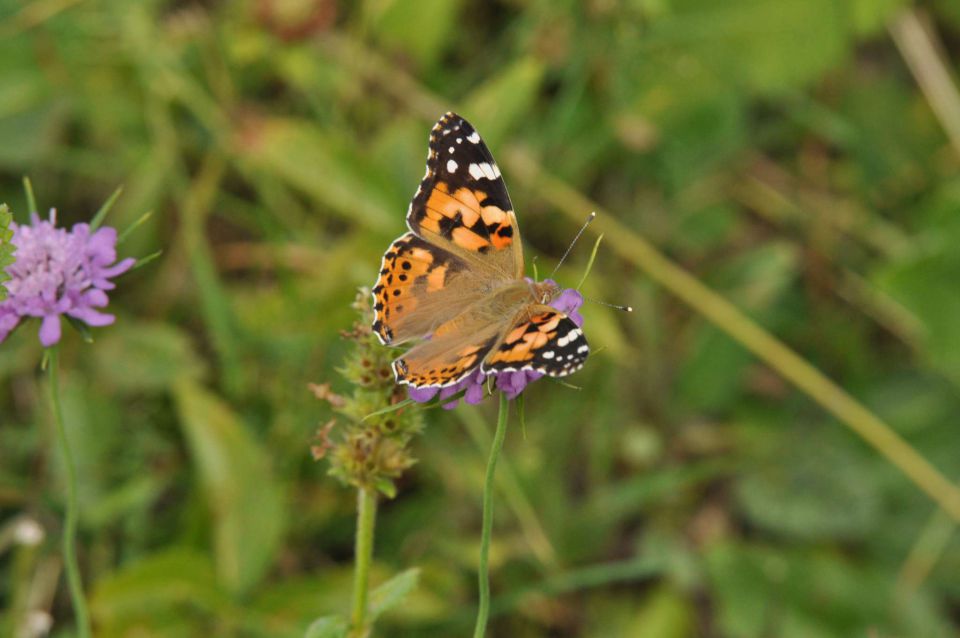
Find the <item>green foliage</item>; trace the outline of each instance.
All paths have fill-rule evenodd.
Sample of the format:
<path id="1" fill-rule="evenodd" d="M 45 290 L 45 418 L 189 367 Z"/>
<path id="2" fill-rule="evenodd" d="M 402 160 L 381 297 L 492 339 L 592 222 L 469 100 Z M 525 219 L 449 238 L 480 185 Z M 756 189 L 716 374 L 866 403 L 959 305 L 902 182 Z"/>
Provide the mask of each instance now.
<path id="1" fill-rule="evenodd" d="M 344 619 L 336 617 L 324 617 L 318 619 L 312 623 L 305 634 L 305 638 L 347 638 L 349 629 L 348 623 Z"/>
<path id="2" fill-rule="evenodd" d="M 173 390 L 179 417 L 205 492 L 208 507 L 214 519 L 213 539 L 218 577 L 223 585 L 232 592 L 241 593 L 256 585 L 272 563 L 285 526 L 286 511 L 281 489 L 273 477 L 269 461 L 264 452 L 244 429 L 239 418 L 225 403 L 190 381 L 180 381 Z"/>
<path id="3" fill-rule="evenodd" d="M 365 19 L 371 24 L 373 35 L 389 50 L 398 55 L 411 58 L 420 67 L 428 69 L 433 67 L 449 42 L 455 39 L 459 29 L 458 15 L 461 10 L 462 0 L 388 0 L 384 2 L 367 3 Z"/>
<path id="4" fill-rule="evenodd" d="M 518 214 L 526 258 L 548 274 L 577 229 L 521 161 L 527 158 L 603 208 L 738 307 L 881 417 L 948 478 L 960 478 L 960 250 L 960 156 L 914 75 L 888 28 L 916 4 L 900 0 L 634 0 L 594 2 L 462 2 L 285 0 L 198 2 L 0 2 L 0 197 L 25 216 L 38 207 L 22 196 L 22 175 L 34 178 L 43 211 L 54 205 L 64 226 L 83 220 L 123 183 L 104 223 L 126 230 L 121 255 L 163 254 L 120 279 L 106 310 L 118 316 L 90 345 L 66 338 L 61 351 L 64 415 L 80 476 L 80 556 L 97 636 L 342 637 L 350 594 L 355 494 L 327 474 L 386 493 L 377 517 L 371 601 L 378 636 L 461 636 L 473 626 L 481 487 L 496 407 L 415 410 L 379 375 L 396 353 L 353 331 L 356 289 L 373 283 L 384 248 L 404 230 L 404 212 L 422 176 L 428 129 L 449 108 L 474 121 L 500 164 Z M 953 526 L 904 476 L 811 400 L 617 254 L 608 232 L 582 291 L 591 298 L 634 306 L 632 315 L 587 303 L 585 331 L 596 353 L 567 386 L 540 380 L 524 396 L 525 423 L 508 434 L 498 476 L 490 636 L 948 636 L 958 634 L 960 547 Z M 50 612 L 57 632 L 70 625 L 70 605 L 57 571 L 64 476 L 37 366 L 41 353 L 33 320 L 0 343 L 0 635 L 18 635 L 30 611 Z M 946 70 L 957 76 L 960 10 L 953 0 L 919 3 Z M 556 278 L 575 286 L 591 255 L 585 237 Z M 14 542 L 13 524 L 26 514 L 47 534 L 39 546 Z M 0 208 L 0 274 L 10 259 L 8 212 Z"/>
<path id="5" fill-rule="evenodd" d="M 416 587 L 420 577 L 420 570 L 415 568 L 404 571 L 383 583 L 370 593 L 370 607 L 369 618 L 370 622 L 375 621 L 380 615 L 389 610 L 396 607 L 406 599 L 412 590 Z"/>
<path id="6" fill-rule="evenodd" d="M 342 396 L 332 392 L 328 384 L 310 386 L 316 396 L 345 418 L 344 424 L 332 419 L 318 433 L 313 452 L 315 459 L 330 457 L 330 474 L 345 484 L 358 488 L 375 490 L 390 498 L 396 497 L 395 481 L 416 462 L 409 449 L 412 438 L 422 430 L 422 418 L 418 409 L 410 405 L 411 401 L 405 398 L 403 389 L 394 383 L 391 367 L 391 352 L 381 345 L 372 330 L 373 316 L 370 289 L 360 288 L 352 306 L 360 316 L 350 332 L 343 335 L 354 343 L 340 371 L 343 376 L 354 388 L 351 394 Z"/>
<path id="7" fill-rule="evenodd" d="M 15 262 L 15 248 L 11 242 L 13 231 L 9 228 L 12 221 L 12 216 L 6 204 L 0 204 L 0 301 L 6 298 L 7 291 L 4 286 L 4 282 L 9 280 L 9 276 L 5 270 Z"/>

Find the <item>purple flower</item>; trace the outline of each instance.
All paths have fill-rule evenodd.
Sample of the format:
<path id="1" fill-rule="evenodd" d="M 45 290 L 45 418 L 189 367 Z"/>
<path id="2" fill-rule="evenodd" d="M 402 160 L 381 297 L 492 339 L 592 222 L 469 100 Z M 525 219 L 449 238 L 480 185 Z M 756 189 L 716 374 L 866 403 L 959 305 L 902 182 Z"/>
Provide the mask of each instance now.
<path id="1" fill-rule="evenodd" d="M 444 388 L 409 388 L 408 395 L 414 401 L 420 403 L 428 402 L 439 394 L 443 409 L 453 409 L 458 404 L 456 399 L 443 403 L 443 400 L 466 390 L 463 398 L 467 403 L 478 404 L 484 396 L 485 384 L 489 376 L 495 379 L 495 388 L 506 394 L 508 399 L 515 399 L 525 388 L 530 383 L 542 377 L 542 373 L 530 370 L 524 371 L 491 373 L 486 375 L 478 368 L 477 370 L 455 384 Z M 578 327 L 582 327 L 584 321 L 578 310 L 583 303 L 583 296 L 575 289 L 564 289 L 549 305 L 566 314 Z M 546 283 L 554 283 L 548 279 Z"/>
<path id="2" fill-rule="evenodd" d="M 56 212 L 51 209 L 49 221 L 42 220 L 34 212 L 30 225 L 11 224 L 16 261 L 5 271 L 13 278 L 5 284 L 9 294 L 7 299 L 0 303 L 0 343 L 25 317 L 36 317 L 42 319 L 38 337 L 42 345 L 49 348 L 61 339 L 61 315 L 67 315 L 92 326 L 104 326 L 113 323 L 115 316 L 97 311 L 108 304 L 107 291 L 115 288 L 110 279 L 130 269 L 136 261 L 130 257 L 116 263 L 117 231 L 107 226 L 93 231 L 87 223 L 75 224 L 71 230 L 56 227 Z"/>

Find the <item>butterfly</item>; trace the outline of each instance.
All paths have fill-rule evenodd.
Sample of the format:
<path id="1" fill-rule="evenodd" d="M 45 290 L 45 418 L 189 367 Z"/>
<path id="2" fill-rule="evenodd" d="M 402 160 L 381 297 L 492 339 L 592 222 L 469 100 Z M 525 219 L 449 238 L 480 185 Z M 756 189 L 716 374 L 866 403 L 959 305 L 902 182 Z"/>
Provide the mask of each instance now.
<path id="1" fill-rule="evenodd" d="M 524 277 L 524 261 L 517 219 L 500 171 L 484 141 L 470 123 L 450 111 L 437 122 L 430 134 L 426 173 L 411 202 L 406 219 L 409 231 L 394 241 L 384 254 L 376 284 L 372 290 L 375 315 L 372 329 L 383 344 L 394 345 L 421 340 L 392 363 L 397 382 L 419 388 L 452 386 L 479 368 L 484 374 L 531 370 L 559 378 L 581 369 L 590 349 L 582 330 L 564 313 L 548 305 L 562 290 L 553 281 L 535 282 Z"/>

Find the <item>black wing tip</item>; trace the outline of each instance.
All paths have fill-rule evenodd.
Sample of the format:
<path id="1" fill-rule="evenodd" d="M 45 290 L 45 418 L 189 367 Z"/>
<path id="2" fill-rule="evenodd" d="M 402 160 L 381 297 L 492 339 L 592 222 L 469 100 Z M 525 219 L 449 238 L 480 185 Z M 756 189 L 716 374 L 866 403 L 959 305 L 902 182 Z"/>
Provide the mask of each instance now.
<path id="1" fill-rule="evenodd" d="M 461 129 L 466 130 L 468 135 L 476 130 L 469 121 L 457 113 L 451 110 L 447 112 L 438 119 L 432 130 L 432 137 L 446 128 L 445 134 L 451 130 L 457 130 Z"/>

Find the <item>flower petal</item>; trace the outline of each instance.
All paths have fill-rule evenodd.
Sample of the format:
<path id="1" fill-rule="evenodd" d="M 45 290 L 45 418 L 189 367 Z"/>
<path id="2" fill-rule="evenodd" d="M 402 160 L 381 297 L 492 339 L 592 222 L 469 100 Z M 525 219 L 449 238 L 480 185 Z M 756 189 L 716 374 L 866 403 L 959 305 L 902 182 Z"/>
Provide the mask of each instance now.
<path id="1" fill-rule="evenodd" d="M 414 401 L 418 403 L 424 403 L 433 399 L 439 391 L 438 388 L 417 388 L 412 386 L 408 388 L 408 396 Z"/>
<path id="2" fill-rule="evenodd" d="M 458 403 L 458 398 L 445 403 L 442 401 L 456 394 L 461 390 L 460 386 L 462 382 L 459 383 L 441 389 L 439 396 L 441 403 L 441 407 L 446 410 L 450 410 L 456 407 Z"/>
<path id="3" fill-rule="evenodd" d="M 6 311 L 2 308 L 0 308 L 0 343 L 2 343 L 6 338 L 19 323 L 20 321 L 20 317 L 11 311 Z"/>
<path id="4" fill-rule="evenodd" d="M 61 337 L 61 326 L 60 315 L 52 314 L 43 318 L 39 332 L 39 340 L 44 347 L 50 347 L 58 343 Z"/>
<path id="5" fill-rule="evenodd" d="M 100 278 L 111 278 L 116 276 L 125 272 L 134 266 L 137 261 L 133 258 L 126 258 L 112 266 L 103 268 L 97 273 Z"/>
<path id="6" fill-rule="evenodd" d="M 464 399 L 466 403 L 475 405 L 481 402 L 484 397 L 484 387 L 482 382 L 480 383 L 475 383 L 469 386 L 464 396 Z"/>
<path id="7" fill-rule="evenodd" d="M 108 305 L 109 299 L 107 295 L 104 291 L 97 289 L 92 289 L 85 291 L 82 297 L 82 301 L 85 305 L 93 307 L 103 307 Z"/>
<path id="8" fill-rule="evenodd" d="M 558 297 L 551 302 L 551 306 L 569 315 L 577 310 L 584 302 L 583 296 L 576 289 L 565 289 Z"/>
<path id="9" fill-rule="evenodd" d="M 111 314 L 101 313 L 94 310 L 88 307 L 81 307 L 67 312 L 67 314 L 82 321 L 92 327 L 100 327 L 113 324 L 115 320 L 115 316 Z"/>

